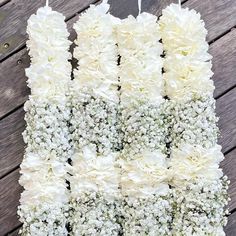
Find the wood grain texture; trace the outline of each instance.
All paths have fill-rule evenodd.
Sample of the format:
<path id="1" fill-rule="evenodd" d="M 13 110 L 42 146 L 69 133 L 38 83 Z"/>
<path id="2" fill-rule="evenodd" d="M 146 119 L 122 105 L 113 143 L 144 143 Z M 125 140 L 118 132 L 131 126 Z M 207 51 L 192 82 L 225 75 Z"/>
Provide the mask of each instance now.
<path id="1" fill-rule="evenodd" d="M 223 37 L 218 40 L 210 46 L 210 52 L 213 56 L 212 62 L 213 64 L 213 70 L 214 74 L 213 78 L 215 85 L 216 89 L 215 90 L 214 96 L 217 97 L 219 96 L 229 89 L 236 85 L 236 33 L 236 29 L 234 29 L 229 33 L 227 34 Z"/>
<path id="2" fill-rule="evenodd" d="M 0 211 L 0 236 L 4 235 L 16 227 L 20 225 L 20 223 L 16 214 L 17 210 L 17 207 L 19 204 L 20 193 L 22 192 L 22 188 L 21 187 L 18 183 L 19 176 L 19 169 L 18 169 L 13 172 L 4 178 L 0 180 Z"/>
<path id="3" fill-rule="evenodd" d="M 235 236 L 236 234 L 236 212 L 235 212 L 229 216 L 228 219 L 228 223 L 226 227 L 225 228 L 226 236 Z"/>
<path id="4" fill-rule="evenodd" d="M 26 27 L 27 21 L 30 15 L 36 12 L 38 8 L 44 6 L 45 1 L 26 0 L 12 0 L 12 1 L 0 8 L 0 26 L 1 30 L 0 39 L 0 60 L 2 60 L 10 54 L 21 48 L 25 43 L 27 37 L 26 32 Z M 66 16 L 66 18 L 69 18 L 78 12 L 86 8 L 90 4 L 97 1 L 95 0 L 51 0 L 50 5 L 53 9 L 60 12 Z"/>
<path id="5" fill-rule="evenodd" d="M 222 170 L 223 169 L 224 174 L 226 174 L 230 180 L 229 193 L 231 200 L 229 203 L 229 210 L 231 211 L 235 209 L 236 209 L 236 172 L 235 174 L 236 166 L 236 148 L 233 150 L 224 157 L 226 158 L 222 161 L 221 166 Z"/>
<path id="6" fill-rule="evenodd" d="M 17 107 L 25 102 L 29 94 L 29 90 L 26 84 L 25 68 L 29 67 L 30 60 L 26 50 L 25 48 L 0 64 L 0 73 L 1 77 L 0 82 L 0 118 L 10 111 Z"/>
<path id="7" fill-rule="evenodd" d="M 184 5 L 201 13 L 202 19 L 205 21 L 206 27 L 208 30 L 208 38 L 207 36 L 208 41 L 211 41 L 215 39 L 226 32 L 230 29 L 236 26 L 236 4 L 235 0 L 200 0 L 202 1 L 196 0 L 188 0 Z"/>
<path id="8" fill-rule="evenodd" d="M 24 141 L 23 143 L 22 133 L 25 129 L 24 114 L 23 108 L 21 108 L 9 116 L 1 121 L 0 122 L 0 178 L 6 174 L 10 171 L 16 168 L 21 162 L 23 157 L 24 149 Z"/>
<path id="9" fill-rule="evenodd" d="M 216 103 L 216 112 L 220 119 L 218 125 L 220 129 L 221 133 L 219 140 L 219 144 L 222 145 L 222 149 L 224 153 L 236 146 L 236 88 L 234 88 L 227 93 L 223 96 L 218 99 Z"/>

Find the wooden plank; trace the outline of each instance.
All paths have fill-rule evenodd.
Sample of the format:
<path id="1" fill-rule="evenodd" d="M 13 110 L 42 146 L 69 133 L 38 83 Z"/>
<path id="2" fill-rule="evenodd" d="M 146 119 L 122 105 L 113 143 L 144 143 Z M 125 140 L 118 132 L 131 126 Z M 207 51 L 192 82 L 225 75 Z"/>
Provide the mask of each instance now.
<path id="1" fill-rule="evenodd" d="M 1 76 L 0 85 L 0 118 L 10 111 L 17 107 L 26 101 L 29 93 L 29 89 L 26 85 L 25 68 L 29 67 L 29 58 L 26 49 L 24 49 L 14 55 L 3 62 L 0 66 L 0 72 Z"/>
<path id="2" fill-rule="evenodd" d="M 235 236 L 236 234 L 236 212 L 235 212 L 229 216 L 228 219 L 228 223 L 226 227 L 225 226 L 225 230 L 226 236 Z"/>
<path id="3" fill-rule="evenodd" d="M 220 129 L 221 133 L 220 137 L 219 138 L 219 143 L 222 145 L 222 149 L 224 153 L 228 151 L 236 146 L 236 114 L 235 116 L 236 108 L 236 88 L 234 88 L 227 93 L 223 96 L 218 99 L 216 103 L 216 112 L 220 119 L 218 125 Z"/>
<path id="4" fill-rule="evenodd" d="M 0 39 L 0 60 L 2 60 L 10 54 L 21 48 L 25 43 L 27 35 L 26 34 L 26 27 L 27 21 L 30 15 L 36 12 L 37 9 L 45 4 L 45 1 L 25 0 L 12 0 L 12 1 L 0 8 L 0 26 L 1 30 Z M 96 0 L 54 0 L 50 1 L 50 5 L 53 9 L 58 11 L 64 14 L 68 19 L 76 13 L 81 11 L 86 8 L 90 4 L 96 2 Z"/>
<path id="5" fill-rule="evenodd" d="M 229 210 L 231 211 L 235 209 L 236 209 L 236 171 L 235 173 L 236 167 L 236 148 L 233 150 L 224 157 L 226 158 L 222 161 L 221 166 L 222 170 L 223 168 L 224 175 L 225 173 L 228 177 L 230 181 L 229 191 L 229 195 L 231 199 L 231 200 L 229 203 Z"/>
<path id="6" fill-rule="evenodd" d="M 230 29 L 236 26 L 236 7 L 235 0 L 206 0 L 202 1 L 196 0 L 188 0 L 184 5 L 201 13 L 202 18 L 205 22 L 206 23 L 206 27 L 208 30 L 208 41 L 211 41 L 215 39 L 226 32 Z"/>
<path id="7" fill-rule="evenodd" d="M 18 166 L 21 162 L 23 157 L 24 149 L 24 144 L 23 140 L 22 135 L 21 135 L 24 130 L 25 126 L 24 117 L 24 112 L 22 107 L 2 121 L 0 121 L 0 178 Z"/>
<path id="8" fill-rule="evenodd" d="M 235 81 L 236 75 L 236 49 L 235 51 L 236 45 L 236 29 L 233 29 L 232 31 L 221 38 L 214 43 L 210 45 L 210 52 L 213 56 L 213 70 L 214 74 L 213 78 L 215 85 L 216 89 L 214 94 L 215 98 L 219 96 L 229 89 L 236 85 L 236 79 Z"/>
<path id="9" fill-rule="evenodd" d="M 20 194 L 22 191 L 22 187 L 18 184 L 18 180 L 20 175 L 19 173 L 19 169 L 18 169 L 13 172 L 4 178 L 0 180 L 0 231 L 0 235 L 4 235 L 9 232 L 13 229 L 20 225 L 20 223 L 16 214 L 17 210 L 17 206 L 19 205 Z"/>

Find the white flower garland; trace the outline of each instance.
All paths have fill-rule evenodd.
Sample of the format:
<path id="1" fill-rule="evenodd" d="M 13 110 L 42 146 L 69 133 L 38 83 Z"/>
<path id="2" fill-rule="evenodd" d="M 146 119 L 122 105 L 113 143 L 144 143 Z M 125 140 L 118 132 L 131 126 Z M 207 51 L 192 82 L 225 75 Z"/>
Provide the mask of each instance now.
<path id="1" fill-rule="evenodd" d="M 71 67 L 68 61 L 70 54 L 68 51 L 70 43 L 68 39 L 69 34 L 66 28 L 65 17 L 46 6 L 38 10 L 36 14 L 31 16 L 28 22 L 27 32 L 29 36 L 27 43 L 32 64 L 26 71 L 28 78 L 28 85 L 31 90 L 31 94 L 24 107 L 26 112 L 25 118 L 27 126 L 23 136 L 27 145 L 20 172 L 22 174 L 19 182 L 24 187 L 24 191 L 21 195 L 20 204 L 18 214 L 23 225 L 20 231 L 21 235 L 29 235 L 40 236 L 45 235 L 56 236 L 68 234 L 66 226 L 68 221 L 68 191 L 66 182 L 67 174 L 67 167 L 66 163 L 71 151 L 69 132 L 67 123 L 70 117 L 70 112 L 68 107 L 66 94 L 68 91 Z"/>
<path id="2" fill-rule="evenodd" d="M 215 113 L 215 102 L 213 96 L 214 85 L 211 79 L 212 74 L 210 61 L 211 57 L 208 53 L 208 45 L 206 41 L 206 36 L 207 32 L 204 26 L 204 22 L 200 19 L 200 15 L 193 10 L 185 9 L 176 4 L 172 4 L 164 10 L 159 22 L 162 40 L 165 53 L 164 71 L 165 87 L 166 94 L 169 98 L 168 113 L 172 120 L 168 127 L 171 129 L 170 140 L 171 144 L 169 168 L 170 178 L 170 183 L 173 189 L 173 211 L 172 234 L 177 235 L 225 235 L 223 231 L 223 227 L 226 223 L 226 213 L 224 209 L 228 199 L 227 194 L 228 183 L 227 178 L 223 176 L 222 170 L 219 168 L 219 164 L 223 159 L 220 146 L 216 144 L 218 129 L 216 124 L 217 120 Z"/>
<path id="3" fill-rule="evenodd" d="M 25 105 L 27 127 L 24 133 L 24 139 L 27 146 L 21 169 L 20 183 L 25 189 L 21 196 L 19 211 L 20 220 L 23 224 L 21 231 L 22 235 L 56 236 L 65 235 L 104 235 L 108 236 L 121 235 L 166 235 L 185 236 L 224 235 L 223 228 L 227 221 L 224 208 L 228 201 L 227 190 L 229 182 L 218 165 L 223 159 L 220 145 L 217 145 L 218 128 L 213 95 L 214 87 L 212 79 L 211 61 L 206 40 L 206 30 L 199 14 L 192 10 L 184 9 L 175 3 L 164 9 L 158 24 L 156 16 L 146 13 L 139 14 L 137 18 L 131 16 L 121 21 L 108 14 L 109 6 L 105 0 L 99 5 L 90 7 L 74 25 L 77 36 L 74 56 L 78 61 L 79 66 L 74 71 L 74 80 L 70 81 L 71 67 L 68 61 L 70 54 L 68 50 L 70 45 L 64 17 L 47 6 L 38 10 L 36 15 L 32 15 L 29 20 L 27 30 L 29 37 L 27 44 L 32 64 L 26 71 L 31 94 Z"/>
<path id="4" fill-rule="evenodd" d="M 119 195 L 119 171 L 116 164 L 117 154 L 120 145 L 118 131 L 118 71 L 117 62 L 118 58 L 116 42 L 113 36 L 113 28 L 114 18 L 107 14 L 109 6 L 105 1 L 97 6 L 91 5 L 89 9 L 85 12 L 75 24 L 74 28 L 77 34 L 77 38 L 75 42 L 77 46 L 74 51 L 74 56 L 78 61 L 79 67 L 74 72 L 74 79 L 71 86 L 72 110 L 71 128 L 74 147 L 74 153 L 72 159 L 72 163 L 70 183 L 71 189 L 71 235 L 118 235 L 121 229 L 118 221 Z"/>
<path id="5" fill-rule="evenodd" d="M 162 77 L 162 60 L 160 56 L 162 53 L 162 47 L 159 42 L 159 31 L 156 16 L 146 13 L 141 13 L 136 19 L 131 16 L 123 20 L 117 25 L 116 30 L 120 58 L 121 112 L 121 128 L 123 135 L 122 139 L 123 147 L 120 158 L 121 172 L 121 178 L 120 183 L 123 202 L 121 212 L 122 218 L 121 222 L 123 235 L 168 235 L 171 217 L 170 213 L 171 207 L 168 200 L 169 194 L 169 187 L 167 181 L 167 166 L 165 154 L 166 150 L 165 138 L 166 136 L 166 130 L 164 126 L 163 100 L 162 96 L 163 90 L 162 86 L 163 82 Z"/>

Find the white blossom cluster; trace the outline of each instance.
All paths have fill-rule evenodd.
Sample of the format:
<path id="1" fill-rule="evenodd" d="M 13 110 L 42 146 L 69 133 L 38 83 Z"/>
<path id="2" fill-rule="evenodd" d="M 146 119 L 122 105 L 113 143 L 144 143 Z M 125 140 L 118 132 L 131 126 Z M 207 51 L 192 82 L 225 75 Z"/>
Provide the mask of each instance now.
<path id="1" fill-rule="evenodd" d="M 28 21 L 27 32 L 29 36 L 29 40 L 27 42 L 27 47 L 29 50 L 29 54 L 31 58 L 31 66 L 26 69 L 26 74 L 29 79 L 27 82 L 33 96 L 42 97 L 53 97 L 58 96 L 63 99 L 68 90 L 68 80 L 70 79 L 71 71 L 71 64 L 67 61 L 72 57 L 68 50 L 71 43 L 68 39 L 69 33 L 66 26 L 65 17 L 61 14 L 53 10 L 49 7 L 46 6 L 42 8 L 39 8 L 36 14 L 31 15 Z"/>
<path id="2" fill-rule="evenodd" d="M 121 143 L 119 132 L 118 115 L 118 106 L 117 104 L 91 92 L 87 92 L 84 88 L 76 97 L 72 95 L 71 103 L 73 104 L 72 109 L 71 130 L 73 143 L 75 148 L 80 150 L 87 146 L 94 146 L 97 150 L 98 153 L 108 154 L 109 152 L 114 151 L 114 152 L 120 149 Z"/>
<path id="3" fill-rule="evenodd" d="M 136 18 L 130 16 L 116 25 L 116 34 L 120 59 L 119 73 L 120 83 L 120 117 L 122 141 L 122 148 L 119 162 L 121 170 L 120 185 L 122 197 L 121 216 L 122 235 L 169 235 L 171 218 L 170 190 L 168 184 L 168 174 L 166 158 L 166 145 L 165 141 L 168 130 L 165 125 L 164 99 L 162 97 L 163 91 L 162 68 L 162 47 L 159 42 L 160 36 L 156 16 L 146 13 L 142 13 Z"/>
<path id="4" fill-rule="evenodd" d="M 36 14 L 31 16 L 28 21 L 27 33 L 29 34 L 29 40 L 27 44 L 31 58 L 31 66 L 25 71 L 28 78 L 28 85 L 31 90 L 31 94 L 24 107 L 25 111 L 26 129 L 23 135 L 26 146 L 24 158 L 22 162 L 20 171 L 21 175 L 19 182 L 24 188 L 20 201 L 20 205 L 18 210 L 18 214 L 23 225 L 20 231 L 21 235 L 28 236 L 66 236 L 68 233 L 67 227 L 69 206 L 68 207 L 69 195 L 66 182 L 68 169 L 67 160 L 71 154 L 70 135 L 69 136 L 68 122 L 70 118 L 70 113 L 67 100 L 67 96 L 70 77 L 71 66 L 68 61 L 70 54 L 68 51 L 70 43 L 68 39 L 69 34 L 66 28 L 65 20 L 64 16 L 47 6 L 38 10 Z"/>
<path id="5" fill-rule="evenodd" d="M 72 201 L 71 205 L 72 209 L 70 214 L 73 219 L 74 224 L 71 231 L 71 235 L 92 236 L 115 236 L 121 234 L 121 226 L 119 222 L 119 209 L 121 204 L 119 199 L 114 198 L 110 198 L 103 194 L 96 192 L 83 192 L 77 199 Z"/>
<path id="6" fill-rule="evenodd" d="M 39 99 L 32 97 L 24 104 L 25 116 L 25 120 L 27 125 L 25 130 L 23 134 L 24 142 L 27 143 L 26 152 L 41 152 L 42 150 L 46 150 L 50 153 L 55 154 L 60 161 L 66 163 L 66 162 L 71 154 L 72 150 L 71 151 L 70 136 L 68 126 L 70 119 L 70 108 L 68 102 L 63 100 L 42 98 Z"/>
<path id="7" fill-rule="evenodd" d="M 122 213 L 123 217 L 121 221 L 122 227 L 122 231 L 123 235 L 132 236 L 136 235 L 163 236 L 171 235 L 170 229 L 172 222 L 172 207 L 170 199 L 172 199 L 170 194 L 165 196 L 151 195 L 147 198 L 135 198 L 135 199 L 127 197 L 123 198 Z"/>
<path id="8" fill-rule="evenodd" d="M 229 183 L 226 176 L 221 179 L 207 182 L 205 179 L 197 179 L 194 181 L 189 183 L 183 188 L 177 188 L 173 189 L 173 197 L 174 201 L 172 206 L 173 210 L 172 235 L 181 236 L 186 235 L 200 236 L 211 235 L 224 236 L 225 234 L 222 226 L 226 226 L 227 220 L 226 216 L 228 213 L 228 211 L 224 209 L 228 202 L 228 198 L 227 191 Z"/>
<path id="9" fill-rule="evenodd" d="M 113 27 L 115 19 L 107 13 L 109 6 L 105 0 L 101 4 L 96 6 L 92 5 L 80 18 L 74 25 L 77 36 L 75 43 L 77 46 L 74 51 L 74 56 L 78 61 L 78 69 L 74 69 L 74 79 L 71 86 L 71 104 L 72 108 L 71 129 L 74 152 L 72 158 L 72 164 L 70 172 L 71 202 L 71 210 L 70 219 L 71 235 L 78 236 L 80 235 L 107 236 L 119 235 L 120 227 L 117 208 L 119 204 L 119 169 L 116 164 L 117 154 L 121 144 L 119 140 L 118 127 L 118 105 L 119 101 L 118 90 L 118 65 L 117 67 L 118 55 L 116 41 L 114 36 Z"/>
<path id="10" fill-rule="evenodd" d="M 171 143 L 171 147 L 178 147 L 184 143 L 203 145 L 201 146 L 209 148 L 216 144 L 219 131 L 217 124 L 218 119 L 215 113 L 215 100 L 210 96 L 200 95 L 189 99 L 179 101 L 173 100 L 167 101 L 168 107 L 166 114 L 170 121 L 167 125 L 170 129 L 169 136 L 169 142 Z"/>
<path id="11" fill-rule="evenodd" d="M 147 149 L 151 151 L 157 150 L 161 150 L 162 154 L 167 152 L 166 143 L 166 139 L 168 132 L 168 127 L 165 120 L 166 116 L 164 108 L 165 108 L 165 104 L 163 103 L 158 106 L 151 104 L 149 104 L 147 100 L 143 101 L 139 101 L 136 103 L 132 103 L 128 106 L 120 106 L 121 111 L 120 122 L 120 127 L 122 138 L 122 143 L 123 151 L 122 149 L 123 156 L 128 159 L 132 159 L 135 158 L 135 155 L 140 153 L 144 150 Z"/>
<path id="12" fill-rule="evenodd" d="M 207 32 L 199 15 L 195 10 L 183 9 L 180 5 L 172 4 L 164 10 L 159 22 L 163 46 L 165 54 L 164 67 L 165 93 L 169 100 L 167 107 L 167 115 L 171 121 L 168 125 L 170 149 L 169 172 L 169 182 L 172 188 L 173 196 L 173 204 L 172 209 L 173 213 L 172 232 L 173 235 L 182 236 L 194 235 L 198 236 L 211 235 L 224 236 L 223 226 L 226 224 L 226 213 L 224 209 L 228 201 L 227 191 L 228 185 L 227 177 L 223 177 L 223 173 L 219 166 L 224 157 L 221 151 L 221 146 L 217 145 L 217 136 L 218 132 L 217 123 L 218 119 L 215 114 L 215 101 L 213 97 L 214 85 L 211 79 L 212 74 L 211 67 L 211 56 L 207 53 L 209 47 L 206 40 L 206 36 Z"/>

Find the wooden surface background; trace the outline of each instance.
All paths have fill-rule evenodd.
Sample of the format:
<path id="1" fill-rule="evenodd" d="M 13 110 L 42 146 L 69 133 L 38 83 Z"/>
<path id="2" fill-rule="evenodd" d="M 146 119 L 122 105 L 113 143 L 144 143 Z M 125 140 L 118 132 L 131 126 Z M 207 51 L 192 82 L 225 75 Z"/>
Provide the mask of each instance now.
<path id="1" fill-rule="evenodd" d="M 26 80 L 24 69 L 29 66 L 29 58 L 26 49 L 25 43 L 27 38 L 26 31 L 26 22 L 30 15 L 36 12 L 37 9 L 45 4 L 45 0 L 0 0 L 0 102 L 0 236 L 9 235 L 17 235 L 21 225 L 17 218 L 16 212 L 19 201 L 20 194 L 22 190 L 18 183 L 19 175 L 19 166 L 22 160 L 24 150 L 24 146 L 21 134 L 25 127 L 23 105 L 27 98 L 29 91 L 26 85 Z M 213 70 L 215 74 L 213 78 L 216 87 L 215 96 L 217 100 L 217 113 L 220 118 L 219 125 L 221 132 L 221 136 L 218 142 L 222 145 L 225 156 L 222 167 L 230 179 L 231 183 L 229 192 L 232 199 L 229 205 L 230 211 L 229 222 L 226 228 L 226 232 L 227 236 L 236 236 L 236 126 L 236 24 L 236 0 L 182 0 L 183 6 L 195 9 L 200 12 L 209 32 L 207 39 L 210 45 L 210 52 L 213 56 Z M 73 23 L 79 18 L 79 14 L 87 8 L 89 4 L 100 2 L 95 0 L 50 0 L 50 6 L 54 9 L 64 14 L 71 34 L 70 39 L 75 40 L 75 33 L 72 29 Z M 137 0 L 110 0 L 112 14 L 122 18 L 126 17 L 130 14 L 137 15 L 138 9 L 137 4 Z M 173 0 L 143 0 L 142 6 L 143 10 L 159 16 L 162 9 L 172 2 L 177 2 Z"/>

